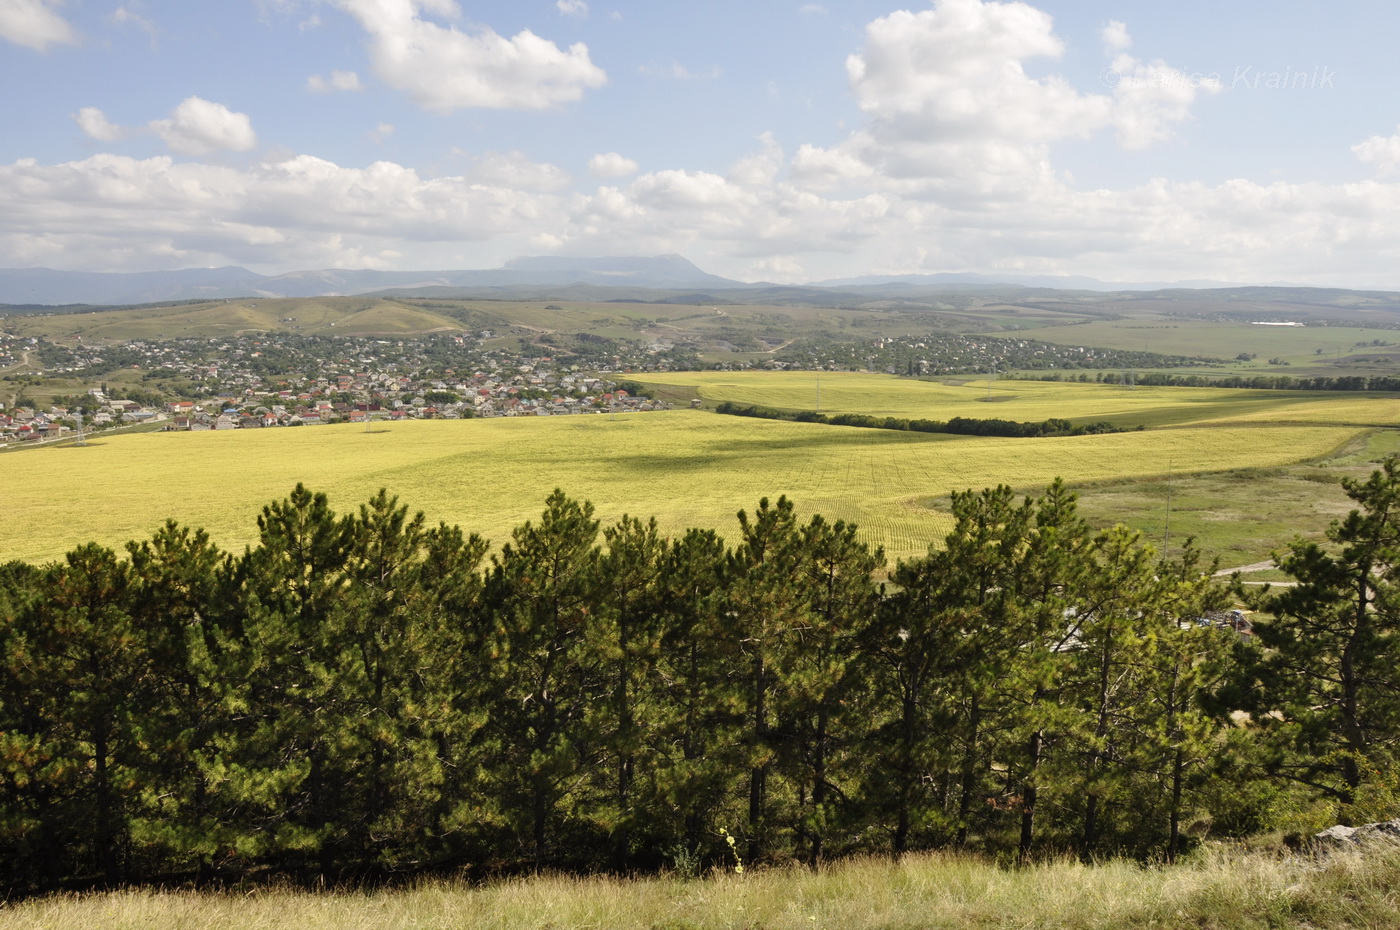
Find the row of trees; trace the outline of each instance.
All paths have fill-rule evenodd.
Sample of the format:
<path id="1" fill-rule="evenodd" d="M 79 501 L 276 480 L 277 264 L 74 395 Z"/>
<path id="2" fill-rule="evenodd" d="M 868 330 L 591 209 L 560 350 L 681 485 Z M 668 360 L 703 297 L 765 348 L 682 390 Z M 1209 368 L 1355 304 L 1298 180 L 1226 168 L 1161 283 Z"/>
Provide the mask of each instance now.
<path id="1" fill-rule="evenodd" d="M 125 554 L 86 544 L 57 564 L 0 566 L 0 883 L 13 891 L 180 876 L 224 877 L 262 870 L 331 878 L 453 867 L 652 868 L 722 860 L 724 830 L 741 838 L 745 860 L 803 859 L 959 845 L 1024 857 L 1047 851 L 1175 857 L 1194 823 L 1242 833 L 1263 825 L 1275 777 L 1306 785 L 1351 812 L 1388 781 L 1399 724 L 1391 573 L 1400 478 L 1392 462 L 1368 483 L 1348 486 L 1362 509 L 1333 530 L 1334 547 L 1296 546 L 1284 565 L 1301 583 L 1267 602 L 1279 620 L 1258 627 L 1264 650 L 1203 619 L 1227 597 L 1196 550 L 1165 561 L 1125 528 L 1091 531 L 1062 484 L 1023 500 L 1005 488 L 953 494 L 954 528 L 940 548 L 877 579 L 885 561 L 842 522 L 802 521 L 785 498 L 741 514 L 732 546 L 707 529 L 668 538 L 636 517 L 602 528 L 591 507 L 557 492 L 493 554 L 483 539 L 412 515 L 384 492 L 345 517 L 303 486 L 261 513 L 258 544 L 235 556 L 218 550 L 203 532 L 171 523 Z"/>
<path id="2" fill-rule="evenodd" d="M 946 421 L 873 416 L 853 413 L 827 414 L 808 410 L 792 412 L 751 405 L 741 405 L 726 401 L 716 406 L 716 412 L 722 414 L 775 420 L 779 419 L 853 427 L 965 435 L 1031 438 L 1054 436 L 1072 436 L 1121 432 L 1127 430 L 1104 421 L 1077 426 L 1067 419 L 1053 418 L 1037 422 L 1020 422 L 994 418 L 974 418 L 954 417 Z"/>
<path id="3" fill-rule="evenodd" d="M 1108 383 L 1124 382 L 1147 386 L 1209 387 L 1266 390 L 1328 391 L 1355 391 L 1400 392 L 1400 378 L 1393 376 L 1352 375 L 1348 376 L 1296 376 L 1273 374 L 1214 376 L 1208 375 L 1178 374 L 1161 371 L 1126 371 L 1121 373 L 1100 371 L 1094 379 L 1086 374 L 1074 375 L 1067 372 L 1056 372 L 1045 375 L 1020 374 L 1013 376 L 1016 380 L 1043 381 L 1070 381 Z"/>

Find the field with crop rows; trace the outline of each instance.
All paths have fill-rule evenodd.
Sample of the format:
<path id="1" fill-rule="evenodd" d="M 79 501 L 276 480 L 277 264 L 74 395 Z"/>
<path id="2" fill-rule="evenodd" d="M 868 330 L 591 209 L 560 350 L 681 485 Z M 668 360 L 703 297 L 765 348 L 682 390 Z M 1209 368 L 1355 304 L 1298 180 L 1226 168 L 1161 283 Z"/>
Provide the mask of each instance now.
<path id="1" fill-rule="evenodd" d="M 238 548 L 254 539 L 259 508 L 301 482 L 330 494 L 333 507 L 350 510 L 383 486 L 434 521 L 457 523 L 500 543 L 512 527 L 537 513 L 554 487 L 595 503 L 605 521 L 627 513 L 656 517 L 668 533 L 699 525 L 733 535 L 736 510 L 753 507 L 760 497 L 787 494 L 803 512 L 858 522 L 868 539 L 898 558 L 920 553 L 947 531 L 947 517 L 932 507 L 952 489 L 1005 484 L 1037 492 L 1058 475 L 1075 482 L 1161 475 L 1172 461 L 1177 473 L 1280 465 L 1327 454 L 1362 432 L 1357 427 L 1328 424 L 1230 425 L 1034 440 L 961 437 L 756 420 L 680 409 L 667 413 L 537 419 L 401 422 L 367 431 L 346 425 L 253 431 L 143 434 L 95 438 L 87 446 L 18 451 L 0 456 L 0 477 L 13 492 L 12 505 L 0 513 L 0 558 L 50 559 L 89 539 L 110 545 L 146 536 L 167 518 L 208 529 L 220 544 Z M 885 379 L 893 393 L 909 383 Z"/>
<path id="2" fill-rule="evenodd" d="M 1030 325 L 1017 334 L 1026 338 L 1068 345 L 1098 346 L 1129 351 L 1146 351 L 1174 355 L 1231 358 L 1242 352 L 1259 355 L 1261 364 L 1269 357 L 1289 358 L 1295 364 L 1317 357 L 1327 362 L 1362 350 L 1356 344 L 1379 340 L 1385 343 L 1400 342 L 1400 334 L 1391 329 L 1350 326 L 1275 326 L 1236 321 L 1135 318 L 1037 327 Z M 1275 373 L 1289 374 L 1284 369 Z"/>
<path id="3" fill-rule="evenodd" d="M 646 382 L 688 387 L 708 402 L 728 401 L 791 410 L 820 410 L 825 413 L 847 413 L 941 420 L 957 417 L 1036 421 L 1057 417 L 1079 422 L 1106 420 L 1123 427 L 1155 427 L 1237 421 L 1327 425 L 1400 426 L 1400 395 L 1327 392 L 1248 391 L 1239 389 L 1122 387 L 1117 385 L 1003 380 L 923 381 L 863 373 L 825 372 L 714 372 L 646 374 Z"/>

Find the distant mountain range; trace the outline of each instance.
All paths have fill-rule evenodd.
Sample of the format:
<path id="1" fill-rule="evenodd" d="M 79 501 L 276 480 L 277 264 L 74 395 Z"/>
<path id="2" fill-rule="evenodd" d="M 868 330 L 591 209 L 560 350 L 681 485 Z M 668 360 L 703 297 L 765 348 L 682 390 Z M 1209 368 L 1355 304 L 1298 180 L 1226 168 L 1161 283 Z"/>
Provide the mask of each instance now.
<path id="1" fill-rule="evenodd" d="M 1138 290 L 1228 288 L 1243 286 L 1234 283 L 1206 280 L 1195 280 L 1168 282 L 1106 282 L 1087 276 L 1028 275 L 987 275 L 971 273 L 935 273 L 879 276 L 865 276 L 814 282 L 808 286 L 823 287 L 861 287 L 900 284 L 923 286 L 953 285 L 958 286 L 1000 286 L 1011 285 L 1041 289 L 1058 289 L 1113 292 Z M 1281 284 L 1280 286 L 1296 286 L 1300 285 Z"/>
<path id="2" fill-rule="evenodd" d="M 645 257 L 587 258 L 544 256 L 514 258 L 498 269 L 441 271 L 318 270 L 267 276 L 238 267 L 131 273 L 97 273 L 36 269 L 0 269 L 0 304 L 15 306 L 108 306 L 251 297 L 307 297 L 360 295 L 577 299 L 627 299 L 684 303 L 717 303 L 754 301 L 831 303 L 852 290 L 893 300 L 916 299 L 939 293 L 990 290 L 1042 290 L 1110 292 L 1239 287 L 1221 282 L 1197 281 L 1138 283 L 1106 282 L 1083 276 L 988 275 L 957 273 L 873 276 L 829 280 L 797 286 L 739 282 L 705 272 L 680 255 Z"/>
<path id="3" fill-rule="evenodd" d="M 670 289 L 716 289 L 749 286 L 705 272 L 677 254 L 651 257 L 603 258 L 521 257 L 492 270 L 420 271 L 328 270 L 295 272 L 268 277 L 239 267 L 132 273 L 101 273 L 58 271 L 47 269 L 0 269 L 0 305 L 126 305 L 189 300 L 258 297 L 305 297 L 359 295 L 391 290 L 401 293 L 434 289 L 588 285 Z"/>

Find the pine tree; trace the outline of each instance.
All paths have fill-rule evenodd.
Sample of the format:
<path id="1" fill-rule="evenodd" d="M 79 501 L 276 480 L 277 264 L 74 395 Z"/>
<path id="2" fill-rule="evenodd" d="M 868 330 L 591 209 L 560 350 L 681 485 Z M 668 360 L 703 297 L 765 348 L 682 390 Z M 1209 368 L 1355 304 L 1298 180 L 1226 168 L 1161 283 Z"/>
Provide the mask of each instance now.
<path id="1" fill-rule="evenodd" d="M 487 727 L 493 695 L 488 647 L 494 633 L 484 591 L 485 579 L 481 571 L 488 545 L 478 534 L 464 534 L 457 526 L 440 525 L 425 532 L 418 574 L 421 597 L 416 614 L 420 632 L 411 670 L 413 702 L 403 709 L 414 737 L 413 768 L 406 778 L 411 802 L 403 811 L 404 854 L 417 851 L 420 862 L 450 861 L 479 851 L 501 819 L 494 781 L 489 770 L 494 760 Z"/>
<path id="2" fill-rule="evenodd" d="M 838 803 L 846 798 L 839 785 L 839 774 L 855 775 L 860 769 L 859 761 L 844 756 L 868 721 L 861 679 L 866 672 L 859 647 L 875 617 L 880 592 L 872 575 L 884 563 L 883 553 L 856 539 L 856 526 L 839 521 L 831 525 L 818 515 L 800 530 L 801 573 L 798 577 L 808 604 L 800 623 L 788 630 L 781 660 L 782 689 L 780 711 L 790 771 L 799 786 L 799 834 L 806 839 L 808 864 L 814 868 L 822 860 Z"/>
<path id="3" fill-rule="evenodd" d="M 1025 558 L 1034 511 L 1031 500 L 1018 502 L 1009 487 L 953 493 L 951 500 L 956 525 L 945 541 L 945 548 L 931 557 L 930 576 L 939 580 L 930 605 L 937 639 L 947 644 L 949 723 L 959 745 L 957 769 L 956 842 L 960 846 L 967 844 L 977 811 L 984 820 L 995 809 L 983 799 L 1002 792 L 991 784 L 994 738 L 1010 723 L 1000 686 L 1018 658 L 1019 601 L 1014 577 Z"/>
<path id="4" fill-rule="evenodd" d="M 745 769 L 747 720 L 744 707 L 742 671 L 747 668 L 734 615 L 728 610 L 722 585 L 726 556 L 723 542 L 713 531 L 693 529 L 668 544 L 663 559 L 662 579 L 665 589 L 662 641 L 656 673 L 660 693 L 653 742 L 657 754 L 648 806 L 685 858 L 698 857 L 720 824 L 714 818 L 724 815 L 726 802 L 736 793 L 736 779 Z"/>
<path id="5" fill-rule="evenodd" d="M 592 764 L 596 747 L 589 744 L 586 727 L 588 710 L 606 688 L 601 670 L 585 646 L 597 601 L 598 526 L 591 503 L 579 504 L 557 490 L 551 494 L 538 524 L 529 521 L 517 528 L 494 560 L 487 594 L 495 616 L 493 652 L 499 665 L 493 719 L 502 753 L 498 763 L 508 820 L 522 840 L 536 868 L 542 868 L 549 858 L 562 802 L 568 801 L 581 775 Z M 578 820 L 569 809 L 564 816 L 576 827 Z"/>
<path id="6" fill-rule="evenodd" d="M 241 817 L 237 850 L 241 855 L 299 864 L 326 878 L 334 875 L 338 856 L 346 842 L 342 802 L 358 771 L 357 744 L 345 728 L 349 720 L 340 677 L 346 589 L 345 569 L 351 542 L 351 523 L 334 515 L 325 496 L 298 485 L 286 500 L 268 505 L 259 518 L 260 544 L 243 555 L 233 567 L 238 626 L 217 644 L 224 661 L 220 676 L 230 725 L 218 740 L 226 768 L 218 773 Z"/>
<path id="7" fill-rule="evenodd" d="M 1298 584 L 1257 598 L 1256 606 L 1274 616 L 1254 627 L 1265 650 L 1256 666 L 1265 690 L 1259 722 L 1271 730 L 1280 754 L 1271 766 L 1276 774 L 1313 789 L 1337 803 L 1342 821 L 1347 822 L 1369 781 L 1385 769 L 1395 772 L 1395 753 L 1400 741 L 1400 636 L 1400 592 L 1394 574 L 1400 555 L 1400 460 L 1391 457 L 1365 481 L 1344 480 L 1345 493 L 1360 506 L 1327 530 L 1328 546 L 1296 539 L 1278 565 Z"/>
<path id="8" fill-rule="evenodd" d="M 170 521 L 148 540 L 129 543 L 132 614 L 148 650 L 150 666 L 140 700 L 145 722 L 142 790 L 140 810 L 133 812 L 132 830 L 138 841 L 152 847 L 153 854 L 183 867 L 192 862 L 200 876 L 207 876 L 219 852 L 234 840 L 217 803 L 209 770 L 217 765 L 213 739 L 223 721 L 215 643 L 229 619 L 222 607 L 228 600 L 220 586 L 228 576 L 228 556 L 218 549 L 203 530 L 193 530 Z"/>
<path id="9" fill-rule="evenodd" d="M 50 566 L 37 581 L 43 596 L 28 602 L 11 632 L 10 663 L 15 685 L 29 693 L 24 724 L 31 754 L 39 765 L 32 775 L 38 782 L 40 849 L 55 859 L 49 864 L 54 870 L 114 884 L 122 877 L 124 853 L 129 843 L 128 817 L 134 799 L 135 769 L 143 735 L 138 699 L 148 662 L 142 639 L 130 615 L 130 570 L 111 550 L 90 543 L 68 553 L 63 562 Z"/>
<path id="10" fill-rule="evenodd" d="M 654 761 L 648 752 L 654 702 L 654 671 L 658 660 L 665 595 L 662 577 L 664 545 L 654 519 L 646 523 L 626 515 L 616 524 L 603 531 L 607 549 L 598 562 L 599 612 L 588 629 L 589 643 L 607 677 L 608 699 L 596 708 L 600 712 L 595 725 L 600 743 L 610 762 L 609 797 L 600 803 L 603 821 L 611 826 L 614 867 L 625 869 L 631 856 L 635 830 L 646 822 L 638 816 L 635 794 L 638 768 L 649 769 Z"/>
<path id="11" fill-rule="evenodd" d="M 725 611 L 731 614 L 747 667 L 743 669 L 745 713 L 748 720 L 746 742 L 749 772 L 746 858 L 751 862 L 763 858 L 772 839 L 772 812 L 770 808 L 770 780 L 780 741 L 775 725 L 776 694 L 784 648 L 792 631 L 807 625 L 809 604 L 799 583 L 803 560 L 793 504 L 784 496 L 773 505 L 764 497 L 752 517 L 742 510 L 738 515 L 741 533 L 740 544 L 727 558 Z"/>

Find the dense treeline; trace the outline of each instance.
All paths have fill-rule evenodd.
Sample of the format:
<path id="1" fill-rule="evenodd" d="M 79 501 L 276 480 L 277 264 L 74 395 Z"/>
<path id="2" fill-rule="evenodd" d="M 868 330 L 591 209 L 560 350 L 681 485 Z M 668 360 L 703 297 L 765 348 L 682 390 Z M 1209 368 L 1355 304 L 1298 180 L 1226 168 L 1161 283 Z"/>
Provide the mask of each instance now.
<path id="1" fill-rule="evenodd" d="M 876 580 L 884 562 L 846 523 L 799 519 L 786 498 L 741 514 L 731 543 L 704 529 L 669 538 L 636 517 L 603 528 L 589 506 L 557 492 L 497 550 L 455 527 L 427 525 L 383 492 L 347 516 L 304 487 L 262 510 L 257 544 L 237 556 L 217 549 L 203 532 L 171 523 L 119 554 L 89 543 L 49 566 L 0 566 L 0 879 L 12 894 L 76 884 L 228 878 L 259 872 L 335 880 L 446 868 L 662 868 L 731 860 L 725 830 L 748 863 L 959 845 L 1017 857 L 1054 851 L 1172 858 L 1205 828 L 1227 836 L 1266 827 L 1285 779 L 1308 786 L 1349 817 L 1388 797 L 1400 720 L 1396 691 L 1395 578 L 1400 472 L 1391 462 L 1368 483 L 1347 485 L 1361 508 L 1332 531 L 1333 547 L 1296 544 L 1283 565 L 1301 584 L 1261 601 L 1278 619 L 1257 629 L 1265 650 L 1204 619 L 1227 598 L 1196 550 L 1166 561 L 1125 528 L 1092 532 L 1062 484 L 1023 500 L 1006 488 L 953 494 L 954 528 L 940 547 Z"/>
<path id="2" fill-rule="evenodd" d="M 1071 436 L 1122 432 L 1126 430 L 1105 421 L 1088 424 L 1076 425 L 1067 419 L 1053 418 L 1038 422 L 1020 422 L 994 418 L 974 418 L 954 417 L 947 421 L 874 416 L 851 413 L 826 415 L 815 411 L 786 412 L 753 405 L 746 406 L 726 401 L 716 406 L 716 412 L 722 414 L 767 419 L 893 430 L 966 435 L 1030 438 L 1052 436 Z"/>
<path id="3" fill-rule="evenodd" d="M 1400 377 L 1363 375 L 1330 377 L 1325 376 L 1307 377 L 1268 374 L 1260 375 L 1236 375 L 1219 377 L 1175 374 L 1156 371 L 1127 373 L 1101 372 L 1095 377 L 1058 372 L 1047 375 L 1018 374 L 1005 376 L 1016 380 L 1039 381 L 1070 381 L 1118 384 L 1125 381 L 1144 386 L 1210 387 L 1267 390 L 1329 391 L 1355 392 L 1360 391 L 1400 392 Z"/>

